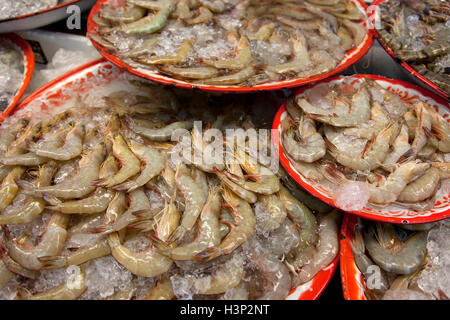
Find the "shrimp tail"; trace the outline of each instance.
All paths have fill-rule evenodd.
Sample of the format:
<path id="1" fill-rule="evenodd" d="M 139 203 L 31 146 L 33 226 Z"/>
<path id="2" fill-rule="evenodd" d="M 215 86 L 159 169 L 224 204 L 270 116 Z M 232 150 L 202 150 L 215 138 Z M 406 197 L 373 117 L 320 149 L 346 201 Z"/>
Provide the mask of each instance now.
<path id="1" fill-rule="evenodd" d="M 20 300 L 29 300 L 32 295 L 32 293 L 27 289 L 21 286 L 17 286 L 17 298 Z"/>
<path id="2" fill-rule="evenodd" d="M 105 178 L 100 178 L 102 179 L 97 179 L 91 182 L 93 183 L 91 183 L 93 186 L 104 187 L 107 185 L 107 179 Z"/>
<path id="3" fill-rule="evenodd" d="M 107 226 L 105 225 L 99 225 L 101 226 L 92 227 L 88 228 L 87 232 L 90 233 L 103 233 L 107 231 Z"/>
<path id="4" fill-rule="evenodd" d="M 363 237 L 360 229 L 358 228 L 355 229 L 355 230 L 353 239 L 350 240 L 350 244 L 353 254 L 363 254 L 365 250 L 365 247 Z"/>
<path id="5" fill-rule="evenodd" d="M 53 211 L 52 206 L 57 206 L 61 204 L 63 202 L 56 197 L 55 196 L 44 193 L 43 194 L 43 198 L 45 201 L 51 205 L 47 208 Z"/>
<path id="6" fill-rule="evenodd" d="M 214 246 L 209 248 L 208 248 L 199 253 L 194 256 L 194 260 L 205 260 L 205 259 L 209 260 L 214 258 L 220 256 L 220 253 L 216 246 L 215 248 Z"/>
<path id="7" fill-rule="evenodd" d="M 187 230 L 181 225 L 179 225 L 172 234 L 167 240 L 167 243 L 171 244 L 172 243 L 179 240 L 180 239 L 184 236 Z"/>
<path id="8" fill-rule="evenodd" d="M 138 218 L 143 218 L 148 214 L 151 212 L 148 210 L 139 210 L 137 211 L 132 212 L 132 216 L 133 215 Z"/>
<path id="9" fill-rule="evenodd" d="M 130 229 L 142 232 L 146 232 L 151 231 L 154 229 L 154 224 L 155 226 L 154 220 L 150 220 L 150 219 L 148 220 L 143 220 L 135 222 L 129 225 L 128 224 L 128 229 Z"/>
<path id="10" fill-rule="evenodd" d="M 15 179 L 15 182 L 21 189 L 26 190 L 31 190 L 35 188 L 33 184 L 30 182 L 18 179 Z"/>
<path id="11" fill-rule="evenodd" d="M 43 257 L 38 257 L 38 259 L 42 264 L 42 268 L 40 269 L 46 270 L 53 269 L 57 269 L 65 267 L 66 263 L 66 261 L 65 257 L 61 256 L 41 256 Z"/>
<path id="12" fill-rule="evenodd" d="M 149 238 L 157 249 L 163 253 L 169 249 L 168 245 L 163 241 L 156 236 L 157 235 L 151 234 L 148 236 Z"/>
<path id="13" fill-rule="evenodd" d="M 129 192 L 134 190 L 130 189 L 131 187 L 132 189 L 133 184 L 132 182 L 127 182 L 123 183 L 113 187 L 114 190 L 119 191 L 125 191 Z"/>
<path id="14" fill-rule="evenodd" d="M 404 154 L 400 156 L 396 163 L 402 163 L 407 161 L 410 157 L 414 155 L 414 149 L 410 148 L 409 150 L 404 153 Z"/>

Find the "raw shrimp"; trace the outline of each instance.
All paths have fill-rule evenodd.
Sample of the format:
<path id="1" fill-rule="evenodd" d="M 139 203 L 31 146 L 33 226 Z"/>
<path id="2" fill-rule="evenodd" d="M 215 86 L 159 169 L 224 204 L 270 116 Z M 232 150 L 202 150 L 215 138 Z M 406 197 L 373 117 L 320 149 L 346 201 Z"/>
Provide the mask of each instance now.
<path id="1" fill-rule="evenodd" d="M 16 180 L 20 178 L 25 171 L 24 167 L 16 167 L 10 171 L 10 172 L 3 181 L 0 190 L 0 210 L 4 209 L 13 201 L 17 194 L 19 189 L 18 185 L 16 184 Z"/>
<path id="2" fill-rule="evenodd" d="M 58 204 L 46 207 L 49 209 L 60 212 L 66 214 L 89 214 L 100 213 L 105 211 L 112 200 L 115 194 L 113 190 L 101 188 L 97 188 L 94 193 L 90 196 L 86 198 L 79 200 L 74 200 L 70 201 L 62 202 Z"/>
<path id="3" fill-rule="evenodd" d="M 369 150 L 366 151 L 363 157 L 359 158 L 353 157 L 341 152 L 335 147 L 333 145 L 329 145 L 329 152 L 336 160 L 336 161 L 345 166 L 354 170 L 365 171 L 373 170 L 380 166 L 382 161 L 389 150 L 390 142 L 393 138 L 397 136 L 399 129 L 399 122 L 392 122 L 389 126 L 382 130 L 378 136 L 375 139 Z"/>
<path id="4" fill-rule="evenodd" d="M 365 245 L 372 259 L 382 268 L 386 271 L 405 275 L 410 274 L 419 268 L 422 263 L 425 256 L 426 246 L 427 232 L 422 231 L 414 234 L 407 240 L 403 242 L 397 237 L 393 225 L 376 223 L 376 231 L 372 228 L 364 234 Z"/>
<path id="5" fill-rule="evenodd" d="M 195 293 L 209 295 L 223 293 L 229 289 L 238 286 L 244 275 L 244 260 L 241 256 L 235 255 L 216 269 L 213 274 L 201 277 L 195 277 L 191 276 L 186 277 L 188 281 L 193 288 Z"/>
<path id="6" fill-rule="evenodd" d="M 217 68 L 207 66 L 193 67 L 179 67 L 171 65 L 164 65 L 159 67 L 159 72 L 182 78 L 189 79 L 199 80 L 212 78 L 218 75 L 219 72 Z"/>
<path id="7" fill-rule="evenodd" d="M 137 60 L 142 63 L 147 64 L 153 65 L 154 64 L 175 64 L 182 63 L 187 58 L 189 54 L 192 49 L 193 40 L 192 39 L 188 39 L 188 40 L 183 41 L 179 48 L 175 53 L 174 55 L 161 56 L 146 58 L 138 58 Z"/>
<path id="8" fill-rule="evenodd" d="M 81 198 L 95 190 L 95 186 L 91 186 L 93 181 L 98 178 L 100 168 L 106 153 L 105 143 L 101 142 L 94 147 L 89 153 L 82 157 L 79 163 L 79 171 L 72 177 L 59 184 L 51 186 L 35 188 L 28 185 L 22 181 L 19 183 L 27 193 L 37 197 L 41 197 L 46 194 L 63 199 L 68 199 Z"/>
<path id="9" fill-rule="evenodd" d="M 249 43 L 247 37 L 241 36 L 236 48 L 236 54 L 234 58 L 230 59 L 221 60 L 203 59 L 203 62 L 216 68 L 221 69 L 237 70 L 241 70 L 247 67 L 250 63 L 252 59 L 252 55 L 249 47 Z"/>
<path id="10" fill-rule="evenodd" d="M 321 134 L 317 133 L 314 121 L 305 115 L 304 114 L 297 124 L 298 126 L 298 131 L 293 127 L 288 128 L 287 130 L 283 132 L 283 145 L 286 150 L 294 160 L 310 163 L 314 162 L 322 158 L 326 152 L 325 142 Z"/>
<path id="11" fill-rule="evenodd" d="M 227 176 L 224 172 L 217 170 L 216 175 L 222 183 L 235 193 L 240 197 L 250 203 L 254 203 L 258 200 L 256 194 L 248 190 L 247 190 L 235 183 L 229 178 Z M 242 178 L 244 177 L 240 177 L 238 178 Z"/>
<path id="12" fill-rule="evenodd" d="M 172 10 L 172 4 L 169 2 L 163 7 L 155 14 L 150 14 L 145 17 L 130 23 L 115 27 L 119 31 L 129 34 L 150 34 L 159 30 L 163 28 Z"/>
<path id="13" fill-rule="evenodd" d="M 254 75 L 255 75 L 256 71 L 254 66 L 253 65 L 249 65 L 241 70 L 233 73 L 221 76 L 215 77 L 210 78 L 195 82 L 201 84 L 224 85 L 230 85 L 240 83 L 245 81 Z"/>
<path id="14" fill-rule="evenodd" d="M 374 266 L 374 262 L 365 254 L 365 249 L 364 240 L 361 232 L 359 228 L 354 230 L 354 235 L 353 239 L 350 239 L 350 244 L 353 254 L 356 265 L 361 273 L 362 273 L 367 283 L 369 276 L 373 273 L 369 273 L 369 267 Z M 374 289 L 370 288 L 368 290 L 372 291 L 377 294 L 383 293 L 388 290 L 389 286 L 385 274 L 381 271 L 379 281 L 379 287 Z M 366 288 L 368 286 L 366 283 Z"/>
<path id="15" fill-rule="evenodd" d="M 42 213 L 45 207 L 45 203 L 44 199 L 34 198 L 28 195 L 23 206 L 17 210 L 0 215 L 0 224 L 24 224 L 30 222 Z M 56 170 L 56 163 L 53 161 L 49 161 L 51 162 L 46 163 L 43 167 L 39 169 L 39 178 L 37 179 L 36 186 L 39 187 L 44 187 L 50 185 L 51 181 Z"/>
<path id="16" fill-rule="evenodd" d="M 392 152 L 388 153 L 385 159 L 384 159 L 382 167 L 387 170 L 391 172 L 395 170 L 395 165 L 400 158 L 410 149 L 409 139 L 408 126 L 403 124 L 398 135 L 393 144 L 393 148 Z"/>
<path id="17" fill-rule="evenodd" d="M 151 248 L 143 252 L 134 252 L 122 245 L 120 241 L 118 233 L 111 233 L 108 237 L 108 242 L 111 249 L 112 256 L 122 265 L 135 275 L 145 277 L 154 277 L 165 273 L 171 266 L 173 262 L 172 260 L 160 254 L 155 249 Z"/>
<path id="18" fill-rule="evenodd" d="M 174 122 L 162 128 L 152 129 L 140 126 L 136 124 L 136 120 L 130 117 L 126 117 L 126 121 L 131 130 L 140 135 L 153 141 L 160 141 L 158 142 L 170 141 L 173 133 L 178 129 L 183 129 L 187 130 L 191 129 L 193 125 L 192 121 L 184 121 Z"/>
<path id="19" fill-rule="evenodd" d="M 165 158 L 159 151 L 152 148 L 136 142 L 131 140 L 129 144 L 131 150 L 140 160 L 142 164 L 141 172 L 139 176 L 134 179 L 114 187 L 115 190 L 124 191 L 130 192 L 144 185 L 156 176 L 159 175 L 164 168 L 165 164 Z"/>
<path id="20" fill-rule="evenodd" d="M 29 153 L 13 155 L 2 157 L 0 158 L 0 162 L 4 165 L 13 166 L 11 165 L 32 166 L 37 166 L 44 163 L 48 161 L 48 158 L 42 157 L 35 154 L 36 153 L 29 152 Z"/>
<path id="21" fill-rule="evenodd" d="M 201 188 L 193 179 L 186 165 L 180 164 L 175 175 L 175 179 L 178 190 L 182 193 L 185 200 L 185 210 L 182 217 L 181 223 L 168 240 L 171 242 L 181 239 L 185 233 L 192 229 L 196 222 L 207 199 Z"/>
<path id="22" fill-rule="evenodd" d="M 264 280 L 264 287 L 263 294 L 257 299 L 262 300 L 281 300 L 286 298 L 289 294 L 291 287 L 291 276 L 288 269 L 278 258 L 271 255 L 265 250 L 262 247 L 256 240 L 253 239 L 248 242 L 245 245 L 249 253 L 249 258 L 251 262 L 261 274 Z"/>
<path id="23" fill-rule="evenodd" d="M 431 165 L 427 163 L 408 162 L 403 164 L 399 165 L 395 171 L 389 175 L 385 182 L 380 185 L 382 186 L 377 186 L 370 184 L 368 185 L 370 194 L 369 202 L 380 204 L 387 204 L 396 201 L 398 197 L 412 179 L 424 173 Z"/>
<path id="24" fill-rule="evenodd" d="M 84 271 L 84 267 L 80 268 L 80 273 L 76 277 L 76 279 L 69 278 L 66 282 L 56 287 L 44 292 L 35 294 L 31 294 L 29 291 L 21 287 L 18 291 L 20 299 L 33 300 L 74 300 L 81 296 L 87 288 L 85 271 Z M 75 280 L 75 283 L 72 282 Z"/>
<path id="25" fill-rule="evenodd" d="M 319 243 L 314 249 L 311 257 L 309 263 L 303 264 L 298 272 L 298 281 L 302 284 L 310 280 L 322 269 L 329 265 L 335 258 L 339 250 L 339 244 L 338 239 L 340 215 L 337 210 L 333 210 L 332 212 L 324 216 L 319 219 Z"/>
<path id="26" fill-rule="evenodd" d="M 122 136 L 119 134 L 114 138 L 113 143 L 113 153 L 116 158 L 120 161 L 121 167 L 119 171 L 115 175 L 105 178 L 100 179 L 93 181 L 93 185 L 106 187 L 110 188 L 119 184 L 136 174 L 140 172 L 140 162 L 138 158 L 131 152 Z"/>
<path id="27" fill-rule="evenodd" d="M 145 218 L 152 218 L 157 212 L 151 209 L 150 203 L 148 198 L 141 187 L 129 193 L 129 201 L 130 203 L 128 209 L 124 212 L 117 218 L 111 223 L 91 228 L 89 232 L 108 234 L 112 232 L 118 231 L 139 220 Z"/>
<path id="28" fill-rule="evenodd" d="M 352 102 L 335 102 L 334 108 L 326 109 L 311 105 L 307 100 L 299 96 L 296 101 L 297 103 L 303 110 L 306 113 L 315 120 L 339 127 L 351 127 L 356 126 L 369 120 L 371 116 L 369 94 L 365 86 L 362 86 L 352 97 Z"/>
<path id="29" fill-rule="evenodd" d="M 0 154 L 4 154 L 7 150 L 10 145 L 15 141 L 17 137 L 24 128 L 29 124 L 30 120 L 29 118 L 21 118 L 14 124 L 9 127 L 8 130 L 3 130 L 1 131 L 0 140 Z"/>
<path id="30" fill-rule="evenodd" d="M 70 219 L 69 217 L 55 212 L 47 225 L 46 230 L 41 239 L 38 245 L 34 247 L 30 247 L 18 244 L 11 236 L 6 226 L 3 227 L 6 237 L 5 245 L 8 250 L 10 257 L 24 267 L 31 270 L 40 270 L 43 266 L 38 258 L 42 256 L 54 255 L 58 255 L 63 248 L 67 235 L 66 227 Z"/>
<path id="31" fill-rule="evenodd" d="M 430 141 L 442 152 L 446 153 L 450 152 L 450 124 L 438 113 L 431 109 L 428 110 L 431 114 L 432 122 L 432 128 L 436 133 L 436 138 L 431 137 Z"/>
<path id="32" fill-rule="evenodd" d="M 250 175 L 246 176 L 249 177 L 254 181 L 248 181 L 235 176 L 225 171 L 225 173 L 231 180 L 245 189 L 253 192 L 268 195 L 275 193 L 279 191 L 280 185 L 279 179 L 275 176 L 271 170 L 251 159 L 251 157 L 245 151 L 238 149 L 236 152 L 236 157 L 239 162 L 242 168 Z"/>
<path id="33" fill-rule="evenodd" d="M 64 268 L 73 265 L 80 265 L 88 261 L 98 258 L 107 256 L 111 254 L 111 250 L 107 238 L 96 241 L 95 243 L 78 248 L 77 250 L 65 256 L 46 256 L 38 257 L 38 259 L 42 264 L 42 269 L 44 270 Z M 126 232 L 125 229 L 119 232 L 119 236 L 122 241 L 124 237 Z"/>
<path id="34" fill-rule="evenodd" d="M 312 245 L 316 243 L 317 239 L 317 221 L 313 213 L 309 210 L 310 209 L 298 200 L 282 185 L 278 194 L 286 209 L 288 215 L 291 220 L 297 225 L 299 229 L 300 240 L 299 247 L 305 248 Z"/>
<path id="35" fill-rule="evenodd" d="M 4 287 L 4 286 L 16 275 L 10 271 L 9 270 L 2 260 L 0 260 L 0 289 Z"/>
<path id="36" fill-rule="evenodd" d="M 219 245 L 213 246 L 203 251 L 195 256 L 196 259 L 205 259 L 210 260 L 225 254 L 229 254 L 249 239 L 254 234 L 256 222 L 254 214 L 252 209 L 247 201 L 243 200 L 234 194 L 231 190 L 226 187 L 224 187 L 222 194 L 223 198 L 230 208 L 230 212 L 233 216 L 235 224 L 228 224 L 230 231 Z"/>
<path id="37" fill-rule="evenodd" d="M 294 53 L 294 57 L 292 61 L 283 64 L 268 66 L 268 70 L 277 73 L 300 72 L 306 70 L 312 63 L 310 59 L 307 47 L 306 39 L 300 31 L 296 31 L 291 37 L 291 41 Z"/>
<path id="38" fill-rule="evenodd" d="M 85 134 L 85 130 L 84 125 L 80 123 L 76 123 L 73 127 L 73 129 L 69 131 L 63 140 L 63 145 L 54 145 L 48 148 L 42 148 L 38 146 L 29 149 L 39 156 L 52 159 L 59 160 L 69 160 L 76 157 L 81 154 L 82 150 L 82 144 L 83 138 Z"/>
<path id="39" fill-rule="evenodd" d="M 261 195 L 257 197 L 259 201 L 265 208 L 268 214 L 266 218 L 262 219 L 258 225 L 258 229 L 261 229 L 262 232 L 269 232 L 279 228 L 285 219 L 287 215 L 286 209 L 283 202 L 279 198 L 275 193 L 271 195 Z"/>
<path id="40" fill-rule="evenodd" d="M 179 225 L 180 219 L 181 219 L 181 215 L 174 203 L 174 198 L 173 196 L 169 203 L 165 207 L 163 213 L 161 217 L 156 224 L 156 234 L 159 239 L 163 241 L 166 241 Z"/>
<path id="41" fill-rule="evenodd" d="M 200 215 L 198 233 L 194 241 L 185 245 L 180 246 L 173 248 L 166 245 L 154 238 L 153 239 L 157 248 L 158 248 L 160 252 L 174 260 L 194 260 L 195 255 L 210 247 L 219 245 L 221 240 L 219 221 L 220 207 L 221 201 L 219 193 L 216 191 L 212 191 L 209 195 L 206 203 Z"/>
<path id="42" fill-rule="evenodd" d="M 440 170 L 435 167 L 431 167 L 420 177 L 415 180 L 407 185 L 399 195 L 397 200 L 401 202 L 420 202 L 425 200 L 431 197 L 436 191 L 438 189 L 441 178 Z"/>
<path id="43" fill-rule="evenodd" d="M 158 282 L 156 286 L 148 293 L 144 300 L 172 300 L 175 296 L 174 291 L 173 293 L 172 283 L 170 279 L 168 278 L 164 278 L 159 281 Z"/>
<path id="44" fill-rule="evenodd" d="M 198 15 L 194 18 L 185 19 L 183 20 L 187 25 L 191 25 L 203 23 L 206 23 L 213 19 L 213 14 L 208 8 L 204 7 L 200 7 L 198 10 Z"/>

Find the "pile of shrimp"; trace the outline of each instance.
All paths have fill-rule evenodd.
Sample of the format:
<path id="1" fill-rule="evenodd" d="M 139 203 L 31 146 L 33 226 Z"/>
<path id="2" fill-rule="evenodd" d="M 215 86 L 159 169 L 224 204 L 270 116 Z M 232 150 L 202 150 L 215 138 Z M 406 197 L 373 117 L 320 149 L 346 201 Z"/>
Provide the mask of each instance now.
<path id="1" fill-rule="evenodd" d="M 338 253 L 339 213 L 299 189 L 281 168 L 274 172 L 259 162 L 251 161 L 246 148 L 229 150 L 235 159 L 245 160 L 211 167 L 208 163 L 173 162 L 170 154 L 178 143 L 171 140 L 171 133 L 179 127 L 192 131 L 193 149 L 208 142 L 193 127 L 194 118 L 220 131 L 229 128 L 255 128 L 241 97 L 226 97 L 223 109 L 218 106 L 218 97 L 157 86 L 142 82 L 132 82 L 143 94 L 115 91 L 102 97 L 100 104 L 91 107 L 81 95 L 73 106 L 43 118 L 15 117 L 3 126 L 0 135 L 0 211 L 1 238 L 0 247 L 0 286 L 18 291 L 10 296 L 19 299 L 85 299 L 84 292 L 89 291 L 89 283 L 86 279 L 90 262 L 109 256 L 137 279 L 154 279 L 154 283 L 138 296 L 133 285 L 116 288 L 107 299 L 284 299 L 294 287 L 311 279 L 322 269 L 330 264 Z M 78 285 L 68 280 L 43 291 L 36 290 L 36 283 L 49 270 L 74 271 L 73 266 L 79 266 Z M 147 245 L 138 249 L 126 243 L 146 241 Z M 80 244 L 79 237 L 89 237 L 88 241 Z M 44 232 L 36 237 L 36 228 Z M 110 263 L 111 270 L 118 267 Z"/>
<path id="2" fill-rule="evenodd" d="M 449 73 L 450 63 L 450 27 L 448 23 L 448 19 L 450 12 L 450 6 L 448 1 L 430 0 L 423 1 L 413 0 L 395 0 L 383 2 L 380 6 L 380 14 L 381 22 L 377 29 L 381 42 L 393 50 L 396 57 L 403 61 L 408 62 L 414 69 L 432 82 L 445 92 L 450 95 L 450 77 Z"/>
<path id="3" fill-rule="evenodd" d="M 443 278 L 434 277 L 430 283 L 426 273 L 437 268 L 444 279 L 448 272 L 448 263 L 442 256 L 448 254 L 445 247 L 448 243 L 448 221 L 414 225 L 398 225 L 375 222 L 364 220 L 355 227 L 353 237 L 350 241 L 355 263 L 362 274 L 365 282 L 365 294 L 368 299 L 399 300 L 430 300 L 439 299 L 448 300 L 449 290 Z M 442 233 L 442 229 L 446 229 L 438 242 L 433 239 L 432 233 Z M 441 252 L 428 252 L 432 248 Z M 373 266 L 378 266 L 377 270 Z"/>
<path id="4" fill-rule="evenodd" d="M 341 187 L 355 185 L 367 195 L 369 204 L 380 207 L 393 204 L 417 211 L 426 211 L 433 207 L 441 184 L 450 177 L 448 154 L 450 150 L 450 124 L 434 109 L 419 99 L 405 101 L 399 96 L 381 87 L 376 81 L 365 78 L 358 80 L 350 77 L 340 84 L 326 83 L 318 85 L 295 98 L 290 98 L 286 105 L 288 115 L 282 122 L 282 144 L 286 155 L 294 167 L 307 178 Z M 339 206 L 339 192 L 334 192 L 335 202 Z"/>
<path id="5" fill-rule="evenodd" d="M 108 3 L 103 4 L 101 10 L 92 18 L 97 28 L 87 36 L 132 67 L 149 70 L 197 84 L 223 85 L 240 85 L 249 86 L 274 81 L 299 78 L 307 78 L 334 70 L 344 57 L 346 53 L 359 45 L 367 35 L 367 29 L 362 24 L 365 14 L 349 0 L 247 0 L 243 1 L 231 0 L 216 0 L 212 1 L 200 0 L 127 0 L 123 6 L 113 6 Z"/>

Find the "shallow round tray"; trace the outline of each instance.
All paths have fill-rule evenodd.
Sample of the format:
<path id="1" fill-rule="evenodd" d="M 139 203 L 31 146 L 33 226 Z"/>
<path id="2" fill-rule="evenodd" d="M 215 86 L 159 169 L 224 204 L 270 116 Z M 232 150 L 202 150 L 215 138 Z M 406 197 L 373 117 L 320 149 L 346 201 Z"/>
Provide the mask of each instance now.
<path id="1" fill-rule="evenodd" d="M 19 89 L 16 94 L 13 98 L 12 102 L 7 107 L 0 115 L 0 122 L 6 116 L 13 111 L 17 104 L 20 100 L 25 92 L 31 80 L 33 74 L 34 68 L 34 55 L 31 47 L 28 42 L 19 36 L 12 33 L 6 34 L 0 34 L 0 39 L 9 41 L 16 50 L 20 51 L 23 57 L 24 70 L 24 74 L 22 82 Z"/>
<path id="2" fill-rule="evenodd" d="M 273 90 L 285 88 L 296 87 L 312 83 L 329 77 L 343 71 L 363 57 L 369 50 L 373 43 L 373 37 L 370 30 L 360 45 L 346 53 L 345 57 L 337 67 L 333 71 L 307 78 L 302 78 L 279 81 L 274 81 L 256 85 L 251 87 L 247 86 L 231 85 L 227 86 L 207 85 L 197 84 L 184 81 L 160 74 L 160 73 L 130 66 L 125 63 L 119 58 L 107 52 L 105 48 L 91 39 L 92 43 L 100 53 L 104 57 L 116 65 L 127 70 L 135 75 L 167 85 L 173 85 L 184 88 L 193 89 L 199 89 L 207 91 L 226 92 L 247 92 L 267 90 Z M 100 11 L 102 4 L 110 2 L 112 0 L 99 0 L 91 10 L 88 21 L 88 35 L 95 32 L 97 25 L 93 22 L 92 17 Z M 364 14 L 367 8 L 362 0 L 351 0 Z"/>
<path id="3" fill-rule="evenodd" d="M 447 179 L 438 192 L 435 205 L 432 209 L 422 212 L 411 211 L 400 207 L 391 205 L 383 208 L 368 206 L 359 211 L 346 211 L 361 216 L 367 219 L 393 223 L 401 223 L 408 224 L 432 222 L 450 217 L 450 195 L 448 189 L 450 186 L 450 179 Z M 450 123 L 450 117 L 449 104 L 442 98 L 424 89 L 410 83 L 400 80 L 385 78 L 380 76 L 359 74 L 347 77 L 341 76 L 336 76 L 322 81 L 319 83 L 339 83 L 346 79 L 354 79 L 357 81 L 365 77 L 376 80 L 382 87 L 397 94 L 405 101 L 413 101 L 418 98 L 422 100 L 441 114 Z M 292 166 L 284 154 L 283 147 L 280 140 L 281 132 L 281 122 L 287 115 L 284 102 L 277 112 L 274 119 L 272 129 L 272 136 L 273 142 L 278 151 L 279 158 L 281 163 L 295 181 L 314 196 L 331 206 L 335 206 L 332 191 L 326 188 L 322 185 L 306 178 Z M 303 95 L 306 90 L 310 89 L 315 86 L 310 86 L 299 89 L 294 96 Z"/>
<path id="4" fill-rule="evenodd" d="M 342 286 L 344 298 L 348 300 L 368 300 L 365 294 L 365 282 L 362 274 L 356 265 L 350 243 L 350 240 L 353 239 L 353 233 L 356 225 L 357 225 L 359 218 L 353 215 L 346 214 L 343 219 L 340 234 L 340 269 Z"/>
<path id="5" fill-rule="evenodd" d="M 412 66 L 407 63 L 396 57 L 394 51 L 381 40 L 376 28 L 373 28 L 373 32 L 377 40 L 380 44 L 391 57 L 405 70 L 414 77 L 438 94 L 447 99 L 449 99 L 449 95 L 442 90 L 435 84 L 430 80 L 425 77 L 416 71 Z M 389 0 L 375 0 L 371 5 L 371 9 L 368 17 L 373 24 L 376 25 L 380 22 L 380 18 L 378 13 L 379 11 L 378 6 L 383 3 Z"/>
<path id="6" fill-rule="evenodd" d="M 39 112 L 44 112 L 49 109 L 55 108 L 76 97 L 75 93 L 83 93 L 109 83 L 127 71 L 118 68 L 109 62 L 102 58 L 88 63 L 73 70 L 48 83 L 23 100 L 21 104 L 17 107 L 11 115 L 15 112 L 28 112 L 28 116 Z M 332 263 L 322 270 L 310 281 L 292 290 L 286 300 L 314 300 L 318 298 L 324 290 L 333 276 L 339 262 L 339 256 L 336 256 Z M 29 112 L 26 108 L 32 108 Z"/>
<path id="7" fill-rule="evenodd" d="M 55 22 L 63 19 L 68 16 L 67 11 L 67 7 L 71 5 L 77 5 L 83 11 L 91 7 L 95 2 L 95 0 L 71 0 L 66 2 L 60 3 L 59 5 L 36 12 L 23 15 L 18 17 L 2 20 L 0 20 L 0 32 L 11 32 L 18 31 L 35 29 Z"/>

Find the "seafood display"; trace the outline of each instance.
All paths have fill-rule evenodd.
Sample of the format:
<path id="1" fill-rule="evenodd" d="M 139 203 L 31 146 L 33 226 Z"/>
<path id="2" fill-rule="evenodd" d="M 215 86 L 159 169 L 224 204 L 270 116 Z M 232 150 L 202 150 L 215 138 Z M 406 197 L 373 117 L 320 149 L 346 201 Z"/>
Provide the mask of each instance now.
<path id="1" fill-rule="evenodd" d="M 380 22 L 375 24 L 379 39 L 383 45 L 391 49 L 396 57 L 410 65 L 413 69 L 436 85 L 437 87 L 448 95 L 450 94 L 450 49 L 449 45 L 450 41 L 450 26 L 448 22 L 448 18 L 450 11 L 449 1 L 429 0 L 424 1 L 406 0 L 383 1 L 379 6 Z"/>
<path id="2" fill-rule="evenodd" d="M 55 6 L 59 3 L 65 1 L 61 0 L 2 0 L 0 4 L 0 20 L 4 20 L 18 17 L 24 15 L 33 13 L 50 8 Z"/>
<path id="3" fill-rule="evenodd" d="M 4 111 L 12 102 L 14 97 L 19 90 L 25 77 L 25 70 L 24 61 L 25 59 L 21 52 L 14 48 L 10 41 L 0 38 L 0 113 Z"/>
<path id="4" fill-rule="evenodd" d="M 0 188 L 0 299 L 253 299 L 285 299 L 296 286 L 308 282 L 335 259 L 339 250 L 338 235 L 341 214 L 300 189 L 278 165 L 269 135 L 261 129 L 271 124 L 253 122 L 251 108 L 242 96 L 219 97 L 201 93 L 159 86 L 123 74 L 107 85 L 95 85 L 93 90 L 65 94 L 77 96 L 54 108 L 42 108 L 40 102 L 20 110 L 4 121 L 0 129 L 0 173 L 2 182 Z M 230 137 L 229 130 L 246 133 L 241 139 L 239 133 Z"/>
<path id="5" fill-rule="evenodd" d="M 280 131 L 280 143 L 284 155 L 292 166 L 307 179 L 327 190 L 333 205 L 344 210 L 360 212 L 365 207 L 381 210 L 387 207 L 405 209 L 409 211 L 425 212 L 433 208 L 438 201 L 442 204 L 448 196 L 450 125 L 447 116 L 443 116 L 445 105 L 440 109 L 429 100 L 420 99 L 419 95 L 398 95 L 396 89 L 387 90 L 382 84 L 384 80 L 372 77 L 354 76 L 318 84 L 288 99 L 285 106 L 286 112 L 281 118 Z M 392 209 L 398 216 L 399 209 Z"/>
<path id="6" fill-rule="evenodd" d="M 296 79 L 305 79 L 330 72 L 336 69 L 348 52 L 358 47 L 369 35 L 364 23 L 365 13 L 351 0 L 320 1 L 304 0 L 292 1 L 253 0 L 242 1 L 232 0 L 199 1 L 187 0 L 174 1 L 144 1 L 126 0 L 119 5 L 110 1 L 102 1 L 98 11 L 93 10 L 91 14 L 92 24 L 88 36 L 111 55 L 134 69 L 150 74 L 157 74 L 199 85 L 251 87 L 265 83 Z"/>
<path id="7" fill-rule="evenodd" d="M 450 232 L 449 219 L 434 223 L 420 224 L 409 226 L 369 222 L 368 220 L 360 221 L 355 225 L 352 236 L 349 240 L 354 262 L 364 281 L 364 298 L 369 299 L 398 300 L 449 300 L 450 288 L 448 280 L 450 263 L 448 251 Z"/>

